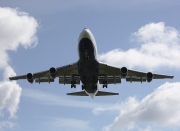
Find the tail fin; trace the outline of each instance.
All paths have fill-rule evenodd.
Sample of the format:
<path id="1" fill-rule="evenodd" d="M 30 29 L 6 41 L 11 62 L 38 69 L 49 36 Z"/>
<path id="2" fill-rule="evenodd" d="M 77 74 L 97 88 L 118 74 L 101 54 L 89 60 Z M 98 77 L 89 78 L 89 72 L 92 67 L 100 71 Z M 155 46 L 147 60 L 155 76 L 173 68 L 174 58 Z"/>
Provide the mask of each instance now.
<path id="1" fill-rule="evenodd" d="M 97 91 L 99 92 L 95 95 L 98 96 L 104 96 L 115 95 L 119 95 L 119 93 L 107 92 L 101 91 Z M 81 91 L 79 92 L 67 93 L 67 95 L 80 96 L 88 96 L 85 91 Z"/>

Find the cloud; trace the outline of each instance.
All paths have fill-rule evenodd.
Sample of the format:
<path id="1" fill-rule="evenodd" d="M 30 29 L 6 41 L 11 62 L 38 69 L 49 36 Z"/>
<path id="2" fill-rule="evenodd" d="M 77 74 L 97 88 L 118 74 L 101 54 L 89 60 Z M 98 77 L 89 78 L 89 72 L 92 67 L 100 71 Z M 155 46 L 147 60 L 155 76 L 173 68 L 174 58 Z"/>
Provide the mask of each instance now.
<path id="1" fill-rule="evenodd" d="M 15 116 L 15 115 L 17 111 L 20 99 L 21 91 L 21 87 L 17 84 L 15 82 L 3 81 L 4 82 L 0 82 L 0 113 L 2 113 L 3 109 L 7 109 L 7 110 L 10 114 L 10 118 L 16 117 Z"/>
<path id="2" fill-rule="evenodd" d="M 132 34 L 133 38 L 133 42 L 140 43 L 140 46 L 137 48 L 132 48 L 126 51 L 125 51 L 121 49 L 115 49 L 105 53 L 99 55 L 99 60 L 119 67 L 120 66 L 126 66 L 129 68 L 138 68 L 143 69 L 141 68 L 153 70 L 160 68 L 165 67 L 180 69 L 180 58 L 179 60 L 180 52 L 180 33 L 175 28 L 167 26 L 165 26 L 165 23 L 161 22 L 157 23 L 151 23 L 146 25 L 142 27 L 136 32 Z"/>
<path id="3" fill-rule="evenodd" d="M 149 130 L 151 130 L 151 127 L 156 128 L 168 128 L 175 129 L 180 127 L 180 94 L 179 86 L 180 88 L 180 82 L 173 83 L 169 83 L 167 82 L 159 87 L 152 93 L 148 95 L 141 100 L 140 101 L 133 97 L 128 98 L 128 99 L 120 104 L 119 109 L 120 114 L 116 117 L 113 123 L 105 127 L 104 126 L 104 131 L 120 131 L 129 130 L 140 129 L 140 127 L 144 125 L 149 125 L 144 129 Z M 103 109 L 102 111 L 106 110 L 110 110 L 108 109 Z"/>
<path id="4" fill-rule="evenodd" d="M 41 104 L 55 106 L 65 106 L 78 108 L 82 108 L 91 109 L 97 107 L 99 107 L 100 104 L 102 107 L 107 107 L 113 105 L 111 104 L 107 104 L 91 102 L 83 101 L 79 101 L 73 98 L 74 99 L 69 98 L 65 97 L 67 98 L 57 95 L 51 94 L 36 90 L 28 89 L 24 89 L 23 92 L 23 96 L 31 98 L 31 100 L 35 100 L 35 102 L 39 102 Z"/>
<path id="5" fill-rule="evenodd" d="M 111 111 L 119 111 L 120 107 L 124 106 L 124 104 L 121 104 L 117 103 L 117 104 L 109 106 L 101 107 L 103 106 L 96 107 L 94 108 L 92 112 L 93 112 L 94 115 L 98 115 L 102 113 L 102 112 Z"/>
<path id="6" fill-rule="evenodd" d="M 3 114 L 6 109 L 9 114 L 9 118 L 13 118 L 17 115 L 16 114 L 20 100 L 21 92 L 21 88 L 16 82 L 12 82 L 8 80 L 8 77 L 16 75 L 16 74 L 12 68 L 9 64 L 9 59 L 8 52 L 9 50 L 13 51 L 17 50 L 19 46 L 22 46 L 26 48 L 35 46 L 37 44 L 37 40 L 36 33 L 38 25 L 37 21 L 32 17 L 27 14 L 27 13 L 19 11 L 20 10 L 9 8 L 4 8 L 0 7 L 0 59 L 0 69 L 3 73 L 3 77 L 0 81 L 0 115 L 3 119 Z M 12 125 L 13 124 L 9 121 L 2 121 L 0 124 L 1 131 L 5 127 Z"/>
<path id="7" fill-rule="evenodd" d="M 4 128 L 12 128 L 16 125 L 14 123 L 7 121 L 1 121 L 0 124 L 0 131 L 4 131 Z"/>
<path id="8" fill-rule="evenodd" d="M 36 19 L 28 15 L 27 13 L 19 11 L 18 9 L 6 8 L 0 8 L 1 15 L 0 16 L 0 28 L 1 26 L 0 37 L 1 49 L 4 50 L 16 50 L 18 46 L 22 45 L 24 48 L 30 47 L 37 43 L 36 31 L 38 26 Z"/>
<path id="9" fill-rule="evenodd" d="M 88 131 L 92 131 L 93 129 L 90 127 L 89 126 L 90 122 L 85 120 L 81 120 L 72 118 L 49 118 L 49 121 L 44 125 L 42 126 L 46 128 L 46 129 L 50 128 L 50 130 L 67 130 L 71 131 L 69 130 L 78 131 L 84 131 L 84 130 Z M 48 126 L 48 127 L 45 126 L 49 125 Z"/>
<path id="10" fill-rule="evenodd" d="M 34 46 L 37 44 L 37 38 L 35 34 L 37 29 L 38 25 L 37 21 L 32 17 L 30 17 L 27 13 L 18 11 L 17 9 L 5 8 L 1 8 L 0 6 L 0 47 L 1 45 L 0 52 L 1 59 L 0 62 L 0 68 L 4 68 L 8 63 L 9 58 L 8 57 L 7 50 L 10 50 L 15 51 L 20 45 L 26 48 Z"/>

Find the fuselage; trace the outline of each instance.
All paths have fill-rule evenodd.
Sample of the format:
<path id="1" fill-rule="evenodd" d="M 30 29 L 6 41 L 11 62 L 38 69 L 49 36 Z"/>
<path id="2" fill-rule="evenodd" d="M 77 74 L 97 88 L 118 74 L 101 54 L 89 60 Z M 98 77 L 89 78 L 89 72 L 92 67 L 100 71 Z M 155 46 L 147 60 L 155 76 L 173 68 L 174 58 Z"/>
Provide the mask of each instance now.
<path id="1" fill-rule="evenodd" d="M 97 94 L 99 85 L 98 79 L 99 71 L 99 66 L 97 58 L 97 48 L 95 39 L 93 35 L 88 28 L 84 28 L 79 37 L 78 42 L 78 50 L 79 58 L 77 66 L 78 66 L 78 70 L 82 84 L 83 84 L 82 87 L 89 96 L 93 97 Z"/>

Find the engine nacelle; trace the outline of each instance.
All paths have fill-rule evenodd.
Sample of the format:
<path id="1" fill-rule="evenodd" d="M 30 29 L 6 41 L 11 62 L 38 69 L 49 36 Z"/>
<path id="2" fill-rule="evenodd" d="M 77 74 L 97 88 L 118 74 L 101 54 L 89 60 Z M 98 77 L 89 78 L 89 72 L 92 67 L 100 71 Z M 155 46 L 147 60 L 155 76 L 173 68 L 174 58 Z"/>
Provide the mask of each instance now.
<path id="1" fill-rule="evenodd" d="M 146 75 L 146 78 L 148 82 L 151 82 L 153 78 L 153 74 L 150 72 L 149 71 Z"/>
<path id="2" fill-rule="evenodd" d="M 34 80 L 33 75 L 32 73 L 28 73 L 26 76 L 26 79 L 29 81 L 27 82 L 33 83 Z"/>
<path id="3" fill-rule="evenodd" d="M 121 77 L 124 78 L 126 77 L 128 73 L 128 69 L 125 67 L 123 67 L 120 69 L 121 73 Z"/>
<path id="4" fill-rule="evenodd" d="M 54 78 L 55 78 L 57 73 L 57 69 L 53 67 L 52 66 L 49 70 L 50 76 Z"/>

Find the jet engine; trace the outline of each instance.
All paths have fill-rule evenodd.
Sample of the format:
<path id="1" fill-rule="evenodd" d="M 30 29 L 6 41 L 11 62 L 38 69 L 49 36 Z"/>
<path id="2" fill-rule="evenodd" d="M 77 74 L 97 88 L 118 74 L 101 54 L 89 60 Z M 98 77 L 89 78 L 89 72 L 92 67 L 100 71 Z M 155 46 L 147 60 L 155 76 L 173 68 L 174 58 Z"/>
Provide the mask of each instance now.
<path id="1" fill-rule="evenodd" d="M 33 83 L 34 80 L 33 75 L 32 73 L 28 73 L 26 76 L 26 77 L 28 81 L 28 82 Z"/>
<path id="2" fill-rule="evenodd" d="M 148 82 L 151 82 L 153 78 L 153 74 L 150 72 L 149 71 L 146 75 L 146 78 Z"/>
<path id="3" fill-rule="evenodd" d="M 55 78 L 57 73 L 57 69 L 53 67 L 52 66 L 49 70 L 50 76 L 53 78 Z"/>
<path id="4" fill-rule="evenodd" d="M 128 69 L 125 67 L 123 67 L 120 69 L 121 73 L 121 77 L 124 78 L 126 77 L 128 73 Z"/>

